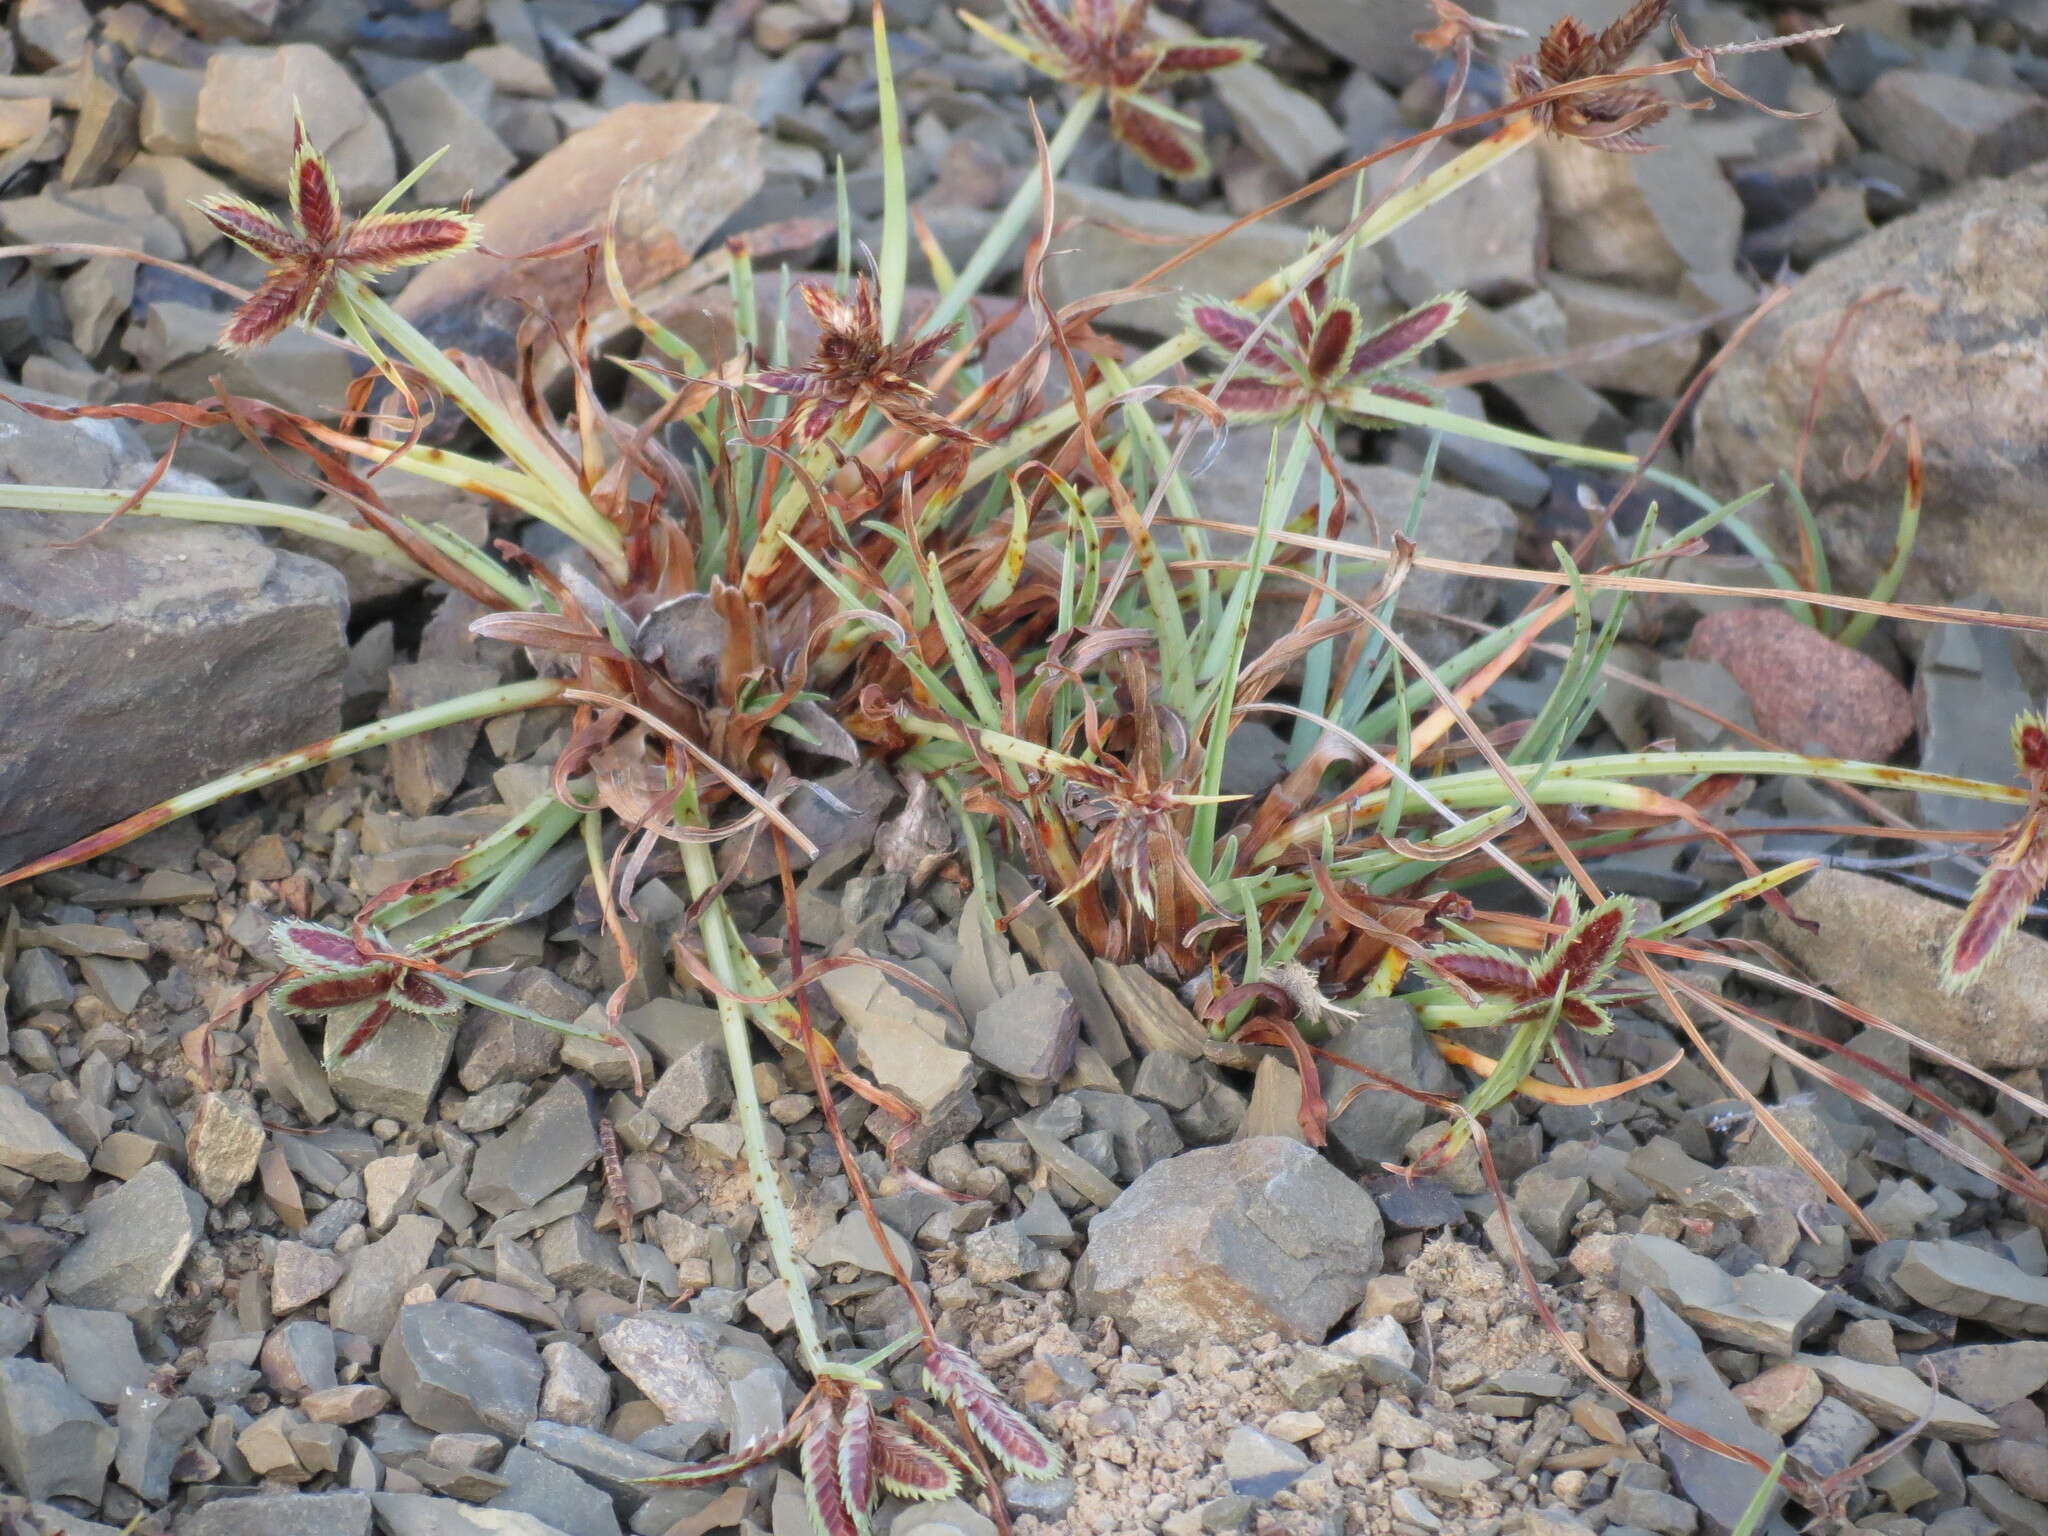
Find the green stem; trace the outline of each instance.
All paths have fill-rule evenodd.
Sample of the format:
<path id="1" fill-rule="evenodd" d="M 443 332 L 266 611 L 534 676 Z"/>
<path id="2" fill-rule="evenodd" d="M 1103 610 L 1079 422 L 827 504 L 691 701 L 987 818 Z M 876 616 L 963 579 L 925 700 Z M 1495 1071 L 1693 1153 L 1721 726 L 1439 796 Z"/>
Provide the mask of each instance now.
<path id="1" fill-rule="evenodd" d="M 991 272 L 1018 237 L 1026 221 L 1038 211 L 1042 177 L 1034 172 L 1025 176 L 987 233 L 958 271 L 957 276 L 918 328 L 921 333 L 933 332 L 951 322 L 979 292 Z M 1090 88 L 1077 97 L 1046 147 L 1051 177 L 1057 178 L 1100 108 L 1102 93 Z"/>
<path id="2" fill-rule="evenodd" d="M 785 1285 L 800 1356 L 814 1377 L 834 1374 L 837 1368 L 827 1358 L 775 1168 L 768 1148 L 764 1115 L 754 1080 L 745 1009 L 733 996 L 721 994 L 716 1000 L 750 1179 L 775 1268 Z M 719 878 L 709 845 L 688 840 L 679 845 L 686 878 L 694 899 L 705 902 L 699 925 L 706 960 L 727 994 L 745 992 L 744 979 L 738 957 L 744 947 L 721 897 L 715 895 Z M 696 820 L 695 785 L 688 785 L 678 798 L 678 819 Z"/>
<path id="3" fill-rule="evenodd" d="M 1932 793 L 1999 804 L 2025 805 L 2027 792 L 2016 787 L 1859 761 L 1763 751 L 1702 751 L 1622 754 L 1512 767 L 1539 804 L 1603 804 L 1622 809 L 1643 808 L 1630 803 L 1631 779 L 1703 775 L 1803 778 L 1864 787 Z M 1257 855 L 1256 863 L 1270 862 L 1290 847 L 1319 843 L 1325 822 L 1370 819 L 1386 803 L 1390 790 L 1380 789 L 1344 804 L 1327 807 L 1294 822 Z M 1510 802 L 1515 796 L 1492 768 L 1431 778 L 1428 788 L 1443 804 L 1454 809 L 1489 807 Z"/>
<path id="4" fill-rule="evenodd" d="M 516 419 L 464 373 L 443 351 L 366 285 L 354 284 L 344 304 L 366 326 L 373 327 L 390 347 L 418 370 L 540 487 L 553 512 L 544 511 L 538 498 L 527 504 L 613 569 L 618 569 L 624 544 L 617 530 L 596 510 L 570 470 L 539 441 L 535 425 Z M 342 305 L 335 306 L 337 320 L 343 319 Z"/>
<path id="5" fill-rule="evenodd" d="M 337 546 L 424 577 L 429 576 L 397 545 L 377 531 L 325 513 L 265 501 L 152 491 L 142 496 L 122 516 L 171 519 L 199 523 L 276 528 Z M 117 489 L 85 489 L 38 485 L 8 485 L 0 488 L 0 506 L 9 510 L 106 516 L 134 498 L 134 492 Z"/>
<path id="6" fill-rule="evenodd" d="M 1 887 L 99 857 L 185 815 L 318 766 L 450 724 L 555 704 L 569 685 L 560 680 L 543 678 L 503 685 L 415 709 L 344 732 L 308 746 L 262 760 L 160 802 L 103 831 L 0 877 Z"/>

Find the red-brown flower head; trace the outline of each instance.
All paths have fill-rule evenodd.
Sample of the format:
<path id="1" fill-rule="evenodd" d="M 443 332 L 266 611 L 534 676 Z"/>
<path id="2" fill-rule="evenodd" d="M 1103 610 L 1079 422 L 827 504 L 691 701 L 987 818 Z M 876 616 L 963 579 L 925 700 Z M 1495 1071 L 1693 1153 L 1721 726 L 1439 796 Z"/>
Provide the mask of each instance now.
<path id="1" fill-rule="evenodd" d="M 1397 372 L 1454 327 L 1467 303 L 1464 294 L 1440 295 L 1368 333 L 1358 306 L 1347 298 L 1333 297 L 1320 277 L 1252 344 L 1234 376 L 1211 396 L 1232 421 L 1263 421 L 1291 415 L 1318 401 L 1346 418 L 1367 426 L 1379 423 L 1357 403 L 1360 393 L 1425 405 L 1438 403 L 1435 392 Z M 1231 303 L 1201 298 L 1188 304 L 1186 319 L 1223 359 L 1235 358 L 1257 329 L 1257 317 Z"/>
<path id="2" fill-rule="evenodd" d="M 1614 22 L 1596 34 L 1570 15 L 1560 18 L 1543 38 L 1534 54 L 1518 60 L 1511 68 L 1510 83 L 1519 95 L 1530 95 L 1564 84 L 1616 73 L 1668 13 L 1672 0 L 1638 0 Z M 1619 84 L 1538 103 L 1530 112 L 1548 132 L 1612 152 L 1641 153 L 1652 148 L 1639 134 L 1669 114 L 1672 103 L 1643 85 Z"/>
<path id="3" fill-rule="evenodd" d="M 1145 36 L 1150 0 L 1072 0 L 1063 13 L 1046 0 L 1008 0 L 1026 40 L 1011 39 L 968 12 L 961 16 L 970 26 L 1043 73 L 1079 89 L 1098 89 L 1108 95 L 1111 133 L 1161 175 L 1186 180 L 1207 174 L 1209 163 L 1193 121 L 1148 93 L 1151 89 L 1255 60 L 1261 51 L 1259 44 L 1239 39 L 1197 37 L 1177 44 Z"/>
<path id="4" fill-rule="evenodd" d="M 404 213 L 378 212 L 345 221 L 332 169 L 307 137 L 303 121 L 297 119 L 289 193 L 290 221 L 288 225 L 240 196 L 218 193 L 194 204 L 218 230 L 271 265 L 269 273 L 253 295 L 235 311 L 219 342 L 226 351 L 241 352 L 274 338 L 295 320 L 309 326 L 330 306 L 344 281 L 363 281 L 396 268 L 423 263 L 472 248 L 481 234 L 478 222 L 466 212 L 435 208 Z"/>
<path id="5" fill-rule="evenodd" d="M 849 299 L 823 283 L 805 283 L 798 289 L 820 332 L 812 359 L 797 368 L 767 368 L 749 378 L 754 387 L 793 398 L 797 403 L 790 418 L 800 442 L 817 442 L 842 420 L 850 426 L 870 407 L 901 429 L 981 447 L 985 441 L 929 407 L 934 392 L 916 378 L 951 342 L 958 326 L 949 326 L 907 344 L 891 344 L 884 335 L 876 289 L 871 279 L 863 273 Z"/>

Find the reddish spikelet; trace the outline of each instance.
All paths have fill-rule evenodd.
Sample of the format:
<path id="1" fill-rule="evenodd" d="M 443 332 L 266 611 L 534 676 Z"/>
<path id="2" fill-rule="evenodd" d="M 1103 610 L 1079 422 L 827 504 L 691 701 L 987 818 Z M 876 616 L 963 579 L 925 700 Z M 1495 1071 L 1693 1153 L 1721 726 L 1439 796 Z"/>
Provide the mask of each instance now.
<path id="1" fill-rule="evenodd" d="M 788 422 L 800 442 L 818 441 L 840 422 L 855 422 L 871 408 L 900 429 L 975 446 L 985 446 L 984 440 L 928 407 L 933 392 L 915 377 L 953 339 L 957 325 L 908 345 L 893 345 L 883 335 L 877 294 L 872 280 L 863 273 L 849 299 L 822 283 L 805 283 L 798 291 L 818 326 L 819 336 L 812 358 L 800 368 L 774 368 L 755 373 L 748 380 L 756 388 L 798 400 Z"/>
<path id="2" fill-rule="evenodd" d="M 1345 376 L 1354 381 L 1368 380 L 1373 376 L 1405 365 L 1454 327 L 1463 314 L 1466 302 L 1464 294 L 1441 295 L 1407 312 L 1358 344 L 1352 356 Z"/>
<path id="3" fill-rule="evenodd" d="M 1009 1404 L 971 1357 L 955 1346 L 940 1344 L 926 1356 L 922 1373 L 925 1386 L 936 1398 L 961 1411 L 983 1445 L 1008 1471 L 1031 1480 L 1046 1480 L 1058 1475 L 1063 1462 L 1058 1452 L 1020 1413 Z"/>
<path id="4" fill-rule="evenodd" d="M 1557 86 L 1618 71 L 1670 10 L 1671 0 L 1640 0 L 1602 32 L 1595 34 L 1571 16 L 1560 18 L 1540 42 L 1535 53 L 1514 63 L 1508 75 L 1517 95 L 1532 95 Z M 1612 152 L 1639 153 L 1652 148 L 1639 137 L 1640 131 L 1669 115 L 1670 103 L 1642 86 L 1616 85 L 1538 103 L 1529 110 L 1536 121 L 1551 133 Z"/>
<path id="5" fill-rule="evenodd" d="M 845 1503 L 860 1525 L 865 1527 L 867 1513 L 874 1507 L 877 1485 L 876 1445 L 875 1429 L 877 1421 L 870 1398 L 866 1392 L 857 1391 L 851 1396 L 842 1413 L 838 1453 L 838 1476 Z"/>
<path id="6" fill-rule="evenodd" d="M 435 209 L 403 213 L 387 213 L 363 218 L 351 225 L 344 251 L 349 267 L 360 275 L 372 274 L 431 261 L 474 248 L 480 236 L 480 225 L 471 217 L 451 210 Z"/>
<path id="7" fill-rule="evenodd" d="M 1184 130 L 1158 117 L 1154 112 L 1132 105 L 1130 97 L 1118 96 L 1111 101 L 1110 132 L 1147 166 L 1168 179 L 1190 180 L 1207 174 L 1210 162 L 1203 148 Z"/>
<path id="8" fill-rule="evenodd" d="M 1431 950 L 1426 957 L 1430 968 L 1447 978 L 1462 982 L 1481 994 L 1503 995 L 1512 992 L 1522 996 L 1535 989 L 1532 969 L 1503 952 L 1471 946 L 1454 946 Z"/>
<path id="9" fill-rule="evenodd" d="M 859 1524 L 845 1502 L 839 1474 L 839 1430 L 836 1416 L 829 1404 L 823 1404 L 813 1413 L 798 1454 L 811 1516 L 819 1536 L 861 1536 Z"/>
<path id="10" fill-rule="evenodd" d="M 1256 372 L 1285 377 L 1290 370 L 1287 360 L 1258 329 L 1257 318 L 1233 306 L 1213 300 L 1198 300 L 1188 304 L 1186 317 L 1189 324 L 1199 331 L 1226 360 L 1236 357 L 1243 349 L 1245 365 Z"/>
<path id="11" fill-rule="evenodd" d="M 1580 918 L 1575 915 L 1575 895 L 1568 889 L 1560 891 L 1550 907 L 1550 921 L 1568 924 L 1566 931 L 1533 965 L 1508 950 L 1478 942 L 1430 948 L 1421 957 L 1429 969 L 1499 1007 L 1499 1023 L 1511 1025 L 1544 1016 L 1555 1006 L 1562 1020 L 1589 1033 L 1606 1033 L 1613 1021 L 1595 992 L 1609 978 L 1625 947 L 1635 906 L 1628 897 L 1611 897 Z"/>
<path id="12" fill-rule="evenodd" d="M 351 935 L 316 923 L 288 919 L 273 924 L 270 933 L 273 948 L 284 964 L 308 971 L 333 971 L 362 967 L 366 957 Z"/>
<path id="13" fill-rule="evenodd" d="M 1546 955 L 1535 979 L 1536 990 L 1547 995 L 1557 990 L 1561 983 L 1568 991 L 1593 984 L 1608 973 L 1619 958 L 1626 939 L 1633 906 L 1627 897 L 1611 897 L 1575 922 Z"/>
<path id="14" fill-rule="evenodd" d="M 278 1006 L 295 1013 L 325 1012 L 382 998 L 391 986 L 392 973 L 388 967 L 372 966 L 351 972 L 316 974 L 284 983 L 276 988 L 273 995 Z"/>
<path id="15" fill-rule="evenodd" d="M 2017 770 L 2028 786 L 2029 808 L 1989 854 L 1986 868 L 1942 957 L 1941 984 L 1950 993 L 1965 989 L 1995 957 L 2021 922 L 2048 879 L 2048 723 L 2040 714 L 2026 713 L 2014 720 L 2012 746 Z"/>
<path id="16" fill-rule="evenodd" d="M 939 1427 L 906 1402 L 899 1402 L 895 1408 L 900 1424 L 878 1419 L 876 1429 L 878 1477 L 884 1488 L 906 1499 L 941 1499 L 949 1497 L 976 1474 L 969 1457 Z"/>
<path id="17" fill-rule="evenodd" d="M 1318 380 L 1341 380 L 1347 376 L 1358 341 L 1361 317 L 1355 305 L 1347 300 L 1340 300 L 1332 305 L 1320 319 L 1308 349 L 1308 364 L 1311 375 Z"/>
<path id="18" fill-rule="evenodd" d="M 1157 62 L 1150 76 L 1150 84 L 1169 84 L 1195 76 L 1233 67 L 1255 58 L 1259 50 L 1255 43 L 1233 40 L 1207 40 L 1200 43 L 1167 47 L 1159 53 Z"/>
<path id="19" fill-rule="evenodd" d="M 337 1010 L 330 1022 L 330 1029 L 338 1025 L 349 1031 L 329 1063 L 347 1058 L 363 1048 L 374 1038 L 388 1020 L 394 1008 L 388 999 L 381 999 L 373 1003 L 356 1005 L 363 1010 L 360 1019 L 354 1019 L 352 1025 L 353 1010 Z"/>
<path id="20" fill-rule="evenodd" d="M 320 287 L 317 272 L 297 257 L 273 269 L 247 301 L 235 311 L 218 341 L 223 351 L 243 352 L 277 337 L 296 320 L 310 317 L 311 307 Z"/>
<path id="21" fill-rule="evenodd" d="M 1287 413 L 1299 403 L 1301 396 L 1299 391 L 1289 386 L 1257 380 L 1234 379 L 1212 392 L 1211 400 L 1232 421 L 1250 423 L 1274 419 Z"/>
<path id="22" fill-rule="evenodd" d="M 406 972 L 393 990 L 392 999 L 395 1005 L 411 1012 L 438 1017 L 445 1017 L 458 1011 L 461 1005 L 455 997 L 430 976 L 417 972 Z"/>

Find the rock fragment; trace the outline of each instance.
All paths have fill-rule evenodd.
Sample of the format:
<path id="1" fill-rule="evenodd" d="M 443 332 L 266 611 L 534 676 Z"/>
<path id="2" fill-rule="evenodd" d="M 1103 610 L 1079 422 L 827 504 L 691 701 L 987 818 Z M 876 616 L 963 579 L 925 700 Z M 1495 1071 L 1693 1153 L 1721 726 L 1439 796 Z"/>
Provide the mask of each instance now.
<path id="1" fill-rule="evenodd" d="M 439 1301 L 403 1307 L 380 1355 L 380 1375 L 408 1416 L 417 1423 L 440 1432 L 486 1431 L 516 1438 L 534 1421 L 544 1376 L 540 1355 L 524 1328 L 507 1318 L 474 1306 Z"/>
<path id="2" fill-rule="evenodd" d="M 1381 1221 L 1372 1199 L 1308 1147 L 1287 1138 L 1259 1138 L 1174 1156 L 1144 1172 L 1095 1222 L 1074 1282 L 1082 1311 L 1114 1318 L 1127 1337 L 1144 1349 L 1170 1349 L 1206 1341 L 1244 1342 L 1264 1331 L 1318 1343 L 1342 1314 L 1358 1304 L 1381 1261 Z"/>
<path id="3" fill-rule="evenodd" d="M 84 1153 L 14 1087 L 0 1086 L 0 1165 L 46 1183 L 72 1182 L 85 1178 L 91 1169 Z"/>
<path id="4" fill-rule="evenodd" d="M 254 1106 L 244 1097 L 218 1093 L 202 1094 L 186 1144 L 188 1170 L 200 1196 L 210 1205 L 222 1205 L 255 1174 L 267 1135 Z"/>
<path id="5" fill-rule="evenodd" d="M 107 1469 L 115 1453 L 116 1433 L 87 1400 L 54 1368 L 44 1362 L 17 1358 L 0 1360 L 0 1466 L 16 1491 L 38 1501 L 69 1495 L 97 1505 L 102 1494 Z"/>
<path id="6" fill-rule="evenodd" d="M 97 1199 L 82 1212 L 87 1234 L 67 1252 L 48 1278 L 53 1295 L 75 1306 L 113 1310 L 134 1317 L 164 1298 L 191 1248 L 204 1229 L 206 1205 L 166 1163 L 150 1163 L 126 1183 Z"/>

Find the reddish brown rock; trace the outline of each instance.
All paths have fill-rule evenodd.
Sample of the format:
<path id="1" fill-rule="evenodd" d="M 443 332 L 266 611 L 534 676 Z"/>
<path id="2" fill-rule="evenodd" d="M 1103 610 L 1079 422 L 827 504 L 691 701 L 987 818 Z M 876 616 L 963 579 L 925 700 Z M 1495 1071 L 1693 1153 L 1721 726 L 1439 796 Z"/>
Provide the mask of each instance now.
<path id="1" fill-rule="evenodd" d="M 714 102 L 632 103 L 573 135 L 484 202 L 477 211 L 491 250 L 511 254 L 542 248 L 583 231 L 600 229 L 623 182 L 616 224 L 620 268 L 627 287 L 638 294 L 684 268 L 709 237 L 756 192 L 762 180 L 758 130 L 745 114 Z M 585 257 L 582 252 L 530 261 L 509 261 L 477 251 L 424 269 L 397 300 L 397 308 L 439 342 L 508 367 L 520 325 L 536 301 L 567 321 L 583 292 Z M 600 278 L 596 307 L 609 309 Z"/>
<path id="2" fill-rule="evenodd" d="M 1913 733 L 1911 697 L 1903 685 L 1873 660 L 1815 631 L 1779 606 L 1726 609 L 1706 616 L 1696 625 L 1687 650 L 1691 658 L 1717 663 L 1733 675 L 1749 700 L 1760 732 L 1791 751 L 1816 750 L 1840 757 L 1883 762 Z"/>

